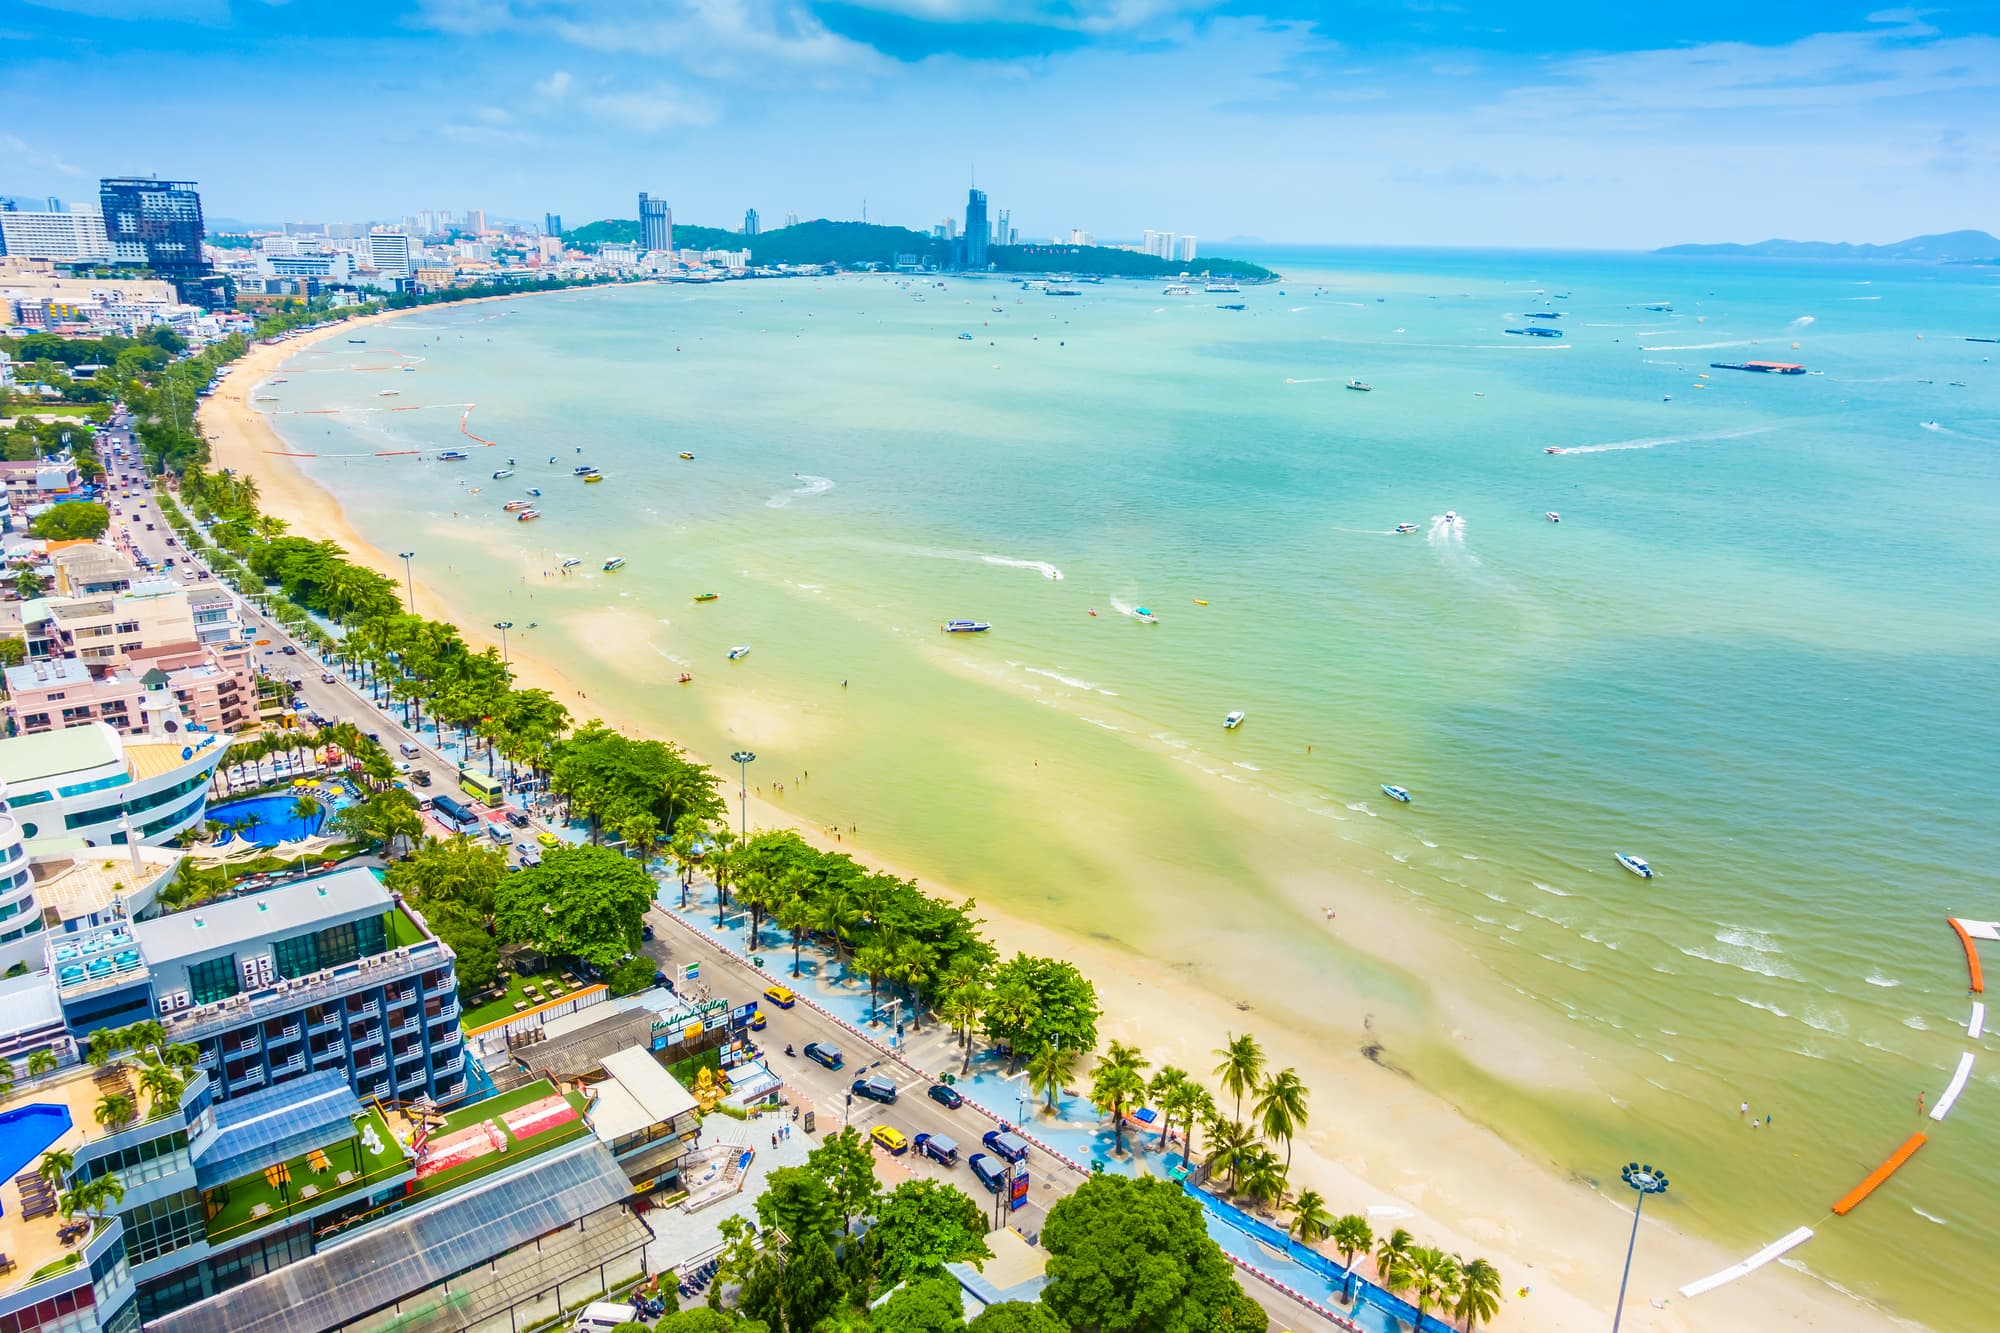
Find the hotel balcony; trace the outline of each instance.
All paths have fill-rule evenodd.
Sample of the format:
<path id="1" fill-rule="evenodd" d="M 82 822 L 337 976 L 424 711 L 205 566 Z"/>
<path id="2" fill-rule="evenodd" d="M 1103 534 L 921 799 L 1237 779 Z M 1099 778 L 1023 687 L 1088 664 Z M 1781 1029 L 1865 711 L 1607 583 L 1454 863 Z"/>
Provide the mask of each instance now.
<path id="1" fill-rule="evenodd" d="M 462 1051 L 453 1055 L 450 1059 L 439 1064 L 435 1068 L 435 1072 L 439 1078 L 453 1077 L 459 1074 L 464 1065 L 464 1056 Z"/>
<path id="2" fill-rule="evenodd" d="M 342 1021 L 341 1015 L 336 1012 L 330 1012 L 322 1018 L 309 1025 L 307 1029 L 308 1033 L 315 1035 L 332 1031 L 339 1027 Z"/>
<path id="3" fill-rule="evenodd" d="M 418 1066 L 407 1074 L 398 1079 L 396 1086 L 399 1091 L 410 1091 L 424 1086 L 428 1078 L 427 1072 L 424 1067 Z"/>
<path id="4" fill-rule="evenodd" d="M 355 1077 L 363 1077 L 382 1072 L 388 1067 L 385 1057 L 379 1053 L 355 1069 Z"/>
<path id="5" fill-rule="evenodd" d="M 456 1021 L 459 1017 L 461 1010 L 458 1002 L 455 998 L 442 1006 L 434 1017 L 434 1021 Z"/>
<path id="6" fill-rule="evenodd" d="M 447 975 L 434 984 L 426 986 L 424 993 L 427 998 L 442 998 L 455 996 L 456 992 L 455 980 L 449 975 Z"/>
<path id="7" fill-rule="evenodd" d="M 300 1040 L 302 1035 L 302 1028 L 295 1023 L 286 1026 L 275 1033 L 266 1032 L 265 1037 L 267 1044 L 273 1046 L 285 1042 L 295 1042 Z"/>
<path id="8" fill-rule="evenodd" d="M 433 1050 L 447 1049 L 458 1044 L 462 1040 L 460 1030 L 455 1026 L 434 1030 L 430 1035 L 430 1045 Z"/>
<path id="9" fill-rule="evenodd" d="M 356 991 L 437 970 L 445 957 L 443 946 L 429 939 L 381 955 L 367 958 L 162 1018 L 173 1041 L 190 1041 L 233 1032 L 248 1023 L 295 1015 L 303 1008 L 353 1000 Z M 350 1017 L 376 1016 L 381 1009 L 372 996 L 351 1009 Z"/>
<path id="10" fill-rule="evenodd" d="M 311 1056 L 312 1061 L 316 1066 L 323 1062 L 344 1057 L 346 1049 L 345 1044 L 339 1041 L 335 1041 L 324 1047 L 314 1050 Z"/>
<path id="11" fill-rule="evenodd" d="M 385 1080 L 376 1082 L 369 1091 L 368 1095 L 378 1101 L 386 1100 L 392 1097 L 392 1090 L 389 1083 Z"/>
<path id="12" fill-rule="evenodd" d="M 459 1078 L 450 1085 L 439 1090 L 438 1097 L 439 1101 L 449 1101 L 463 1096 L 466 1090 L 466 1084 L 464 1078 Z"/>
<path id="13" fill-rule="evenodd" d="M 294 1053 L 290 1058 L 281 1064 L 274 1065 L 271 1072 L 274 1079 L 282 1078 L 294 1074 L 303 1072 L 305 1068 L 305 1061 L 302 1054 Z"/>
<path id="14" fill-rule="evenodd" d="M 357 1051 L 366 1046 L 382 1044 L 383 1039 L 381 1028 L 371 1025 L 350 1036 L 349 1043 L 350 1047 Z"/>
<path id="15" fill-rule="evenodd" d="M 250 1090 L 265 1085 L 266 1075 L 262 1067 L 255 1067 L 244 1071 L 239 1075 L 231 1077 L 228 1081 L 228 1090 L 233 1093 Z"/>
<path id="16" fill-rule="evenodd" d="M 407 1005 L 413 1003 L 417 997 L 417 989 L 413 984 L 398 990 L 391 990 L 388 995 L 389 1002 L 393 1006 Z"/>
<path id="17" fill-rule="evenodd" d="M 251 1036 L 242 1039 L 228 1048 L 228 1053 L 233 1055 L 240 1054 L 256 1054 L 260 1048 L 260 1044 L 256 1036 Z"/>
<path id="18" fill-rule="evenodd" d="M 380 1005 L 373 997 L 357 1005 L 350 1002 L 348 1009 L 348 1019 L 361 1018 L 372 1018 L 377 1016 L 381 1013 Z"/>
<path id="19" fill-rule="evenodd" d="M 218 1055 L 213 1047 L 205 1047 L 200 1050 L 198 1057 L 198 1063 L 205 1070 L 212 1074 L 216 1071 L 218 1063 Z"/>
<path id="20" fill-rule="evenodd" d="M 414 1035 L 417 1031 L 419 1026 L 415 1016 L 411 1015 L 400 1022 L 390 1029 L 392 1036 L 407 1036 Z"/>

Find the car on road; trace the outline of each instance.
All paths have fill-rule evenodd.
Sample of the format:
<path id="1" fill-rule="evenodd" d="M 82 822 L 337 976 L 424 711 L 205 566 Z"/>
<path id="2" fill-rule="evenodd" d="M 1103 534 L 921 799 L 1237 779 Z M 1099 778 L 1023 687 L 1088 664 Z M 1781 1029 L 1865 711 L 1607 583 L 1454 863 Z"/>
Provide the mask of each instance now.
<path id="1" fill-rule="evenodd" d="M 530 821 L 526 815 L 520 811 L 509 809 L 504 814 L 506 821 L 515 828 L 523 828 L 528 827 Z"/>
<path id="2" fill-rule="evenodd" d="M 1011 1132 L 996 1130 L 986 1132 L 982 1137 L 982 1142 L 990 1152 L 1010 1162 L 1021 1162 L 1027 1158 L 1029 1150 L 1027 1142 Z"/>
<path id="3" fill-rule="evenodd" d="M 753 1011 L 748 1026 L 755 1031 L 762 1031 L 767 1027 L 768 1019 L 761 1009 Z"/>
<path id="4" fill-rule="evenodd" d="M 909 1144 L 905 1136 L 892 1126 L 878 1124 L 870 1130 L 870 1139 L 892 1155 L 902 1155 L 908 1150 Z"/>
<path id="5" fill-rule="evenodd" d="M 533 844 L 525 841 L 516 842 L 514 849 L 517 853 L 520 866 L 524 868 L 531 868 L 541 864 L 541 849 Z"/>
<path id="6" fill-rule="evenodd" d="M 830 1070 L 841 1070 L 845 1057 L 838 1047 L 826 1043 L 816 1042 L 809 1042 L 801 1049 L 804 1056 Z"/>
<path id="7" fill-rule="evenodd" d="M 428 769 L 412 769 L 409 774 L 410 780 L 419 787 L 428 788 L 432 781 L 432 776 Z"/>
<path id="8" fill-rule="evenodd" d="M 959 1148 L 955 1141 L 945 1136 L 927 1133 L 918 1133 L 913 1140 L 913 1146 L 917 1152 L 947 1167 L 954 1167 L 959 1161 Z"/>
<path id="9" fill-rule="evenodd" d="M 795 1005 L 797 997 L 792 990 L 784 986 L 775 984 L 766 988 L 763 993 L 764 997 L 775 1006 L 782 1009 L 790 1009 Z"/>
<path id="10" fill-rule="evenodd" d="M 854 1095 L 886 1105 L 896 1103 L 898 1093 L 895 1083 L 888 1078 L 880 1075 L 869 1075 L 852 1081 L 850 1091 Z"/>
<path id="11" fill-rule="evenodd" d="M 973 1153 L 967 1163 L 974 1176 L 992 1193 L 998 1194 L 1006 1180 L 1006 1166 L 983 1153 Z"/>
<path id="12" fill-rule="evenodd" d="M 333 672 L 322 672 L 321 677 L 322 683 L 331 684 L 336 683 L 337 678 Z"/>
<path id="13" fill-rule="evenodd" d="M 561 845 L 561 839 L 550 833 L 545 831 L 537 833 L 536 842 L 546 849 L 555 849 Z"/>
<path id="14" fill-rule="evenodd" d="M 281 650 L 285 655 L 296 655 L 297 649 L 293 644 L 284 644 Z"/>
<path id="15" fill-rule="evenodd" d="M 930 1098 L 946 1108 L 955 1110 L 963 1105 L 965 1098 L 953 1087 L 940 1083 L 929 1087 L 927 1094 Z"/>

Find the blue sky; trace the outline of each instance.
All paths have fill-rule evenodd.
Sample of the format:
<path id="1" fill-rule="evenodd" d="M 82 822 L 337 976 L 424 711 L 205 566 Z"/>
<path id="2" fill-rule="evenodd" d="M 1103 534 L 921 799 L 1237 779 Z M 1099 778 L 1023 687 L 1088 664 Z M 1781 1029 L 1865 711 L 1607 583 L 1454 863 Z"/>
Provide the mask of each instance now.
<path id="1" fill-rule="evenodd" d="M 0 20 L 0 193 L 89 198 L 98 175 L 152 172 L 200 180 L 210 214 L 259 220 L 396 218 L 421 208 L 482 208 L 497 216 L 632 217 L 639 189 L 666 196 L 680 221 L 735 225 L 752 205 L 766 218 L 860 215 L 922 227 L 961 210 L 971 173 L 1028 237 L 1084 228 L 1103 238 L 1133 238 L 1145 227 L 1197 233 L 1209 252 L 1236 236 L 1291 243 L 1632 247 L 1777 235 L 1872 241 L 2000 221 L 2000 3 L 1893 9 L 1832 3 L 1677 0 L 1674 4 L 1376 0 L 345 0 L 8 0 Z"/>

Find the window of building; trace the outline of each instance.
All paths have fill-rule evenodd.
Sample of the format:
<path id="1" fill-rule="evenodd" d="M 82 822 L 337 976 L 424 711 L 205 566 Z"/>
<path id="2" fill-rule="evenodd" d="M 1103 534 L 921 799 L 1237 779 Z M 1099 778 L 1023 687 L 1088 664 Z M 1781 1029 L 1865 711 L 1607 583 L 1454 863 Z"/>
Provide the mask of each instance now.
<path id="1" fill-rule="evenodd" d="M 143 1263 L 205 1238 L 205 1206 L 200 1190 L 188 1189 L 162 1199 L 141 1205 L 122 1214 L 126 1230 L 125 1241 L 130 1263 Z"/>
<path id="2" fill-rule="evenodd" d="M 189 986 L 193 1003 L 197 1005 L 212 1003 L 238 994 L 241 988 L 234 953 L 191 965 L 188 970 Z"/>
<path id="3" fill-rule="evenodd" d="M 74 1176 L 80 1181 L 88 1181 L 108 1172 L 116 1174 L 121 1182 L 128 1187 L 160 1178 L 189 1165 L 186 1135 L 177 1129 L 172 1133 L 127 1146 L 79 1164 Z"/>

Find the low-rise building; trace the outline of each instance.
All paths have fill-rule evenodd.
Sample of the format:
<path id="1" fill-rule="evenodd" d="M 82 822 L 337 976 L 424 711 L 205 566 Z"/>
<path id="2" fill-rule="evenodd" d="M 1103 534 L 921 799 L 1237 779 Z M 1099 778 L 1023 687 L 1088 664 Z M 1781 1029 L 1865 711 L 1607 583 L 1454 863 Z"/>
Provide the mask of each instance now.
<path id="1" fill-rule="evenodd" d="M 49 547 L 49 559 L 55 571 L 55 591 L 60 597 L 87 598 L 126 592 L 142 577 L 139 567 L 122 553 L 111 547 L 92 541 L 52 542 Z"/>
<path id="2" fill-rule="evenodd" d="M 701 1129 L 696 1099 L 643 1046 L 633 1046 L 602 1057 L 603 1079 L 587 1086 L 591 1100 L 586 1118 L 598 1140 L 607 1147 L 640 1194 L 677 1181 L 683 1161 L 696 1144 Z"/>
<path id="3" fill-rule="evenodd" d="M 96 596 L 52 596 L 31 600 L 23 605 L 23 628 L 30 659 L 75 657 L 98 669 L 129 665 L 132 654 L 142 650 L 198 641 L 188 592 L 170 579 L 148 578 L 134 581 L 126 591 Z"/>
<path id="4" fill-rule="evenodd" d="M 209 643 L 193 642 L 141 649 L 131 655 L 131 669 L 147 688 L 163 688 L 173 697 L 191 728 L 220 732 L 231 732 L 254 728 L 259 722 L 257 686 L 248 644 L 239 638 Z"/>
<path id="5" fill-rule="evenodd" d="M 17 514 L 25 514 L 33 509 L 53 503 L 58 497 L 76 492 L 81 483 L 74 461 L 65 455 L 54 459 L 35 459 L 16 461 L 0 461 L 0 491 L 4 494 L 9 510 Z"/>

